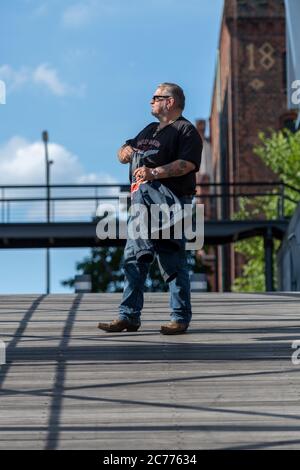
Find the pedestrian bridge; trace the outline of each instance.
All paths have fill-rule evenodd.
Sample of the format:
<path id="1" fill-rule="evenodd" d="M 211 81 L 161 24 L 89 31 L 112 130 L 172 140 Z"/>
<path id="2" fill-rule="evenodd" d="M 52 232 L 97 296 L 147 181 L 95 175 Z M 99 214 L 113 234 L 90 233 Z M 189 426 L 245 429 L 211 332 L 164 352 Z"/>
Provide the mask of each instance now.
<path id="1" fill-rule="evenodd" d="M 146 293 L 142 328 L 136 333 L 107 334 L 96 329 L 97 322 L 115 319 L 121 294 L 37 295 L 0 295 L 0 340 L 6 343 L 6 364 L 0 367 L 0 449 L 150 449 L 300 449 L 299 375 L 300 369 L 297 349 L 291 348 L 300 335 L 299 318 L 299 293 L 258 294 L 206 294 L 192 293 L 193 320 L 187 334 L 172 337 L 159 335 L 160 324 L 169 319 L 168 294 Z"/>
<path id="2" fill-rule="evenodd" d="M 48 186 L 38 185 L 0 186 L 0 248 L 33 248 L 88 247 L 105 245 L 116 246 L 122 246 L 126 241 L 117 237 L 104 240 L 99 240 L 96 235 L 97 211 L 99 207 L 115 207 L 117 216 L 123 217 L 126 213 L 130 194 L 128 185 L 114 184 L 98 184 L 96 185 L 54 185 Z M 206 213 L 204 230 L 205 244 L 210 245 L 222 245 L 255 236 L 283 239 L 289 220 L 285 215 L 285 202 L 293 200 L 286 193 L 286 186 L 282 183 L 244 183 L 205 184 L 197 185 L 197 194 L 194 199 L 194 204 L 204 204 Z M 246 197 L 250 199 L 258 196 L 275 198 L 278 210 L 273 220 L 266 220 L 261 217 L 251 217 L 247 220 L 237 220 L 230 215 L 235 206 L 240 198 Z M 295 210 L 300 197 L 300 191 L 294 188 L 295 200 L 294 198 Z"/>
<path id="3" fill-rule="evenodd" d="M 126 240 L 117 233 L 116 237 L 100 240 L 96 233 L 97 217 L 99 206 L 103 209 L 108 207 L 115 210 L 116 220 L 127 217 L 128 204 L 130 200 L 129 186 L 117 184 L 95 184 L 97 185 L 0 186 L 0 249 L 24 248 L 57 248 L 111 246 L 123 246 Z M 295 211 L 300 198 L 300 190 L 279 182 L 244 182 L 242 183 L 208 183 L 198 184 L 193 204 L 204 204 L 205 209 L 204 240 L 205 245 L 224 245 L 255 236 L 260 236 L 264 238 L 265 256 L 266 290 L 273 291 L 273 267 L 274 239 L 283 240 L 291 217 L 286 217 L 286 203 L 292 204 Z M 277 207 L 277 212 L 271 220 L 266 220 L 262 214 L 253 213 L 245 220 L 238 220 L 235 215 L 242 197 L 251 202 L 256 197 L 272 199 Z"/>

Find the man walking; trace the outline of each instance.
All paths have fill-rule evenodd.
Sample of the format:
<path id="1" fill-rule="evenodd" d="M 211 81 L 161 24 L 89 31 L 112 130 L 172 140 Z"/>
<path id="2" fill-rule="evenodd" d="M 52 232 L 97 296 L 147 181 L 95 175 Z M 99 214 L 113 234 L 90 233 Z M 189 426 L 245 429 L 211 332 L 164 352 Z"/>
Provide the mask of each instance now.
<path id="1" fill-rule="evenodd" d="M 182 115 L 185 105 L 185 97 L 182 89 L 178 85 L 170 83 L 162 83 L 157 89 L 151 100 L 152 115 L 156 117 L 159 122 L 152 122 L 133 139 L 127 141 L 118 152 L 118 158 L 122 164 L 130 163 L 135 152 L 138 151 L 148 155 L 147 165 L 133 169 L 132 176 L 136 182 L 130 186 L 134 192 L 140 184 L 158 179 L 179 198 L 181 204 L 191 204 L 196 186 L 196 174 L 200 168 L 202 149 L 202 140 L 196 128 L 186 119 Z M 144 286 L 151 263 L 137 261 L 134 251 L 134 240 L 128 239 L 125 247 L 123 266 L 125 277 L 123 296 L 119 309 L 119 318 L 109 323 L 99 323 L 98 328 L 107 332 L 137 331 L 141 323 L 140 319 L 144 300 Z M 192 314 L 190 299 L 190 284 L 186 256 L 185 245 L 182 243 L 182 248 L 176 252 L 177 264 L 177 276 L 169 284 L 171 316 L 171 322 L 161 326 L 161 334 L 180 334 L 186 331 L 191 320 Z M 174 257 L 174 252 L 169 254 Z"/>

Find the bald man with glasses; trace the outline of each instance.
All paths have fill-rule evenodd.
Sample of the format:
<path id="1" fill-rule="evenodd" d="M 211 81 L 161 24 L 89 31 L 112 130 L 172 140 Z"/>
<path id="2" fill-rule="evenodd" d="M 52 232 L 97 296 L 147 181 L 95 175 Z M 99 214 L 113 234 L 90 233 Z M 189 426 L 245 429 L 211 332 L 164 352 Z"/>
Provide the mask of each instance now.
<path id="1" fill-rule="evenodd" d="M 118 151 L 119 161 L 123 164 L 130 164 L 131 191 L 136 190 L 139 185 L 148 182 L 158 180 L 178 197 L 182 205 L 191 203 L 196 191 L 196 174 L 200 168 L 202 149 L 202 140 L 196 128 L 186 119 L 182 115 L 185 105 L 185 98 L 183 90 L 178 85 L 171 83 L 161 83 L 155 92 L 150 102 L 152 114 L 159 122 L 153 122 L 145 128 L 133 139 L 128 140 Z M 125 247 L 122 267 L 125 275 L 124 288 L 122 300 L 119 306 L 119 318 L 109 323 L 99 323 L 97 328 L 109 332 L 137 331 L 141 324 L 141 314 L 144 302 L 144 286 L 150 267 L 150 263 L 138 262 L 135 257 L 133 244 L 134 240 L 128 239 Z M 184 243 L 183 248 L 176 254 L 178 262 L 177 271 L 177 277 L 169 283 L 171 318 L 170 323 L 161 326 L 160 333 L 167 335 L 183 334 L 188 328 L 192 317 L 190 297 L 190 283 Z M 137 151 L 139 155 L 145 155 L 147 164 L 132 169 L 132 162 L 133 156 Z"/>

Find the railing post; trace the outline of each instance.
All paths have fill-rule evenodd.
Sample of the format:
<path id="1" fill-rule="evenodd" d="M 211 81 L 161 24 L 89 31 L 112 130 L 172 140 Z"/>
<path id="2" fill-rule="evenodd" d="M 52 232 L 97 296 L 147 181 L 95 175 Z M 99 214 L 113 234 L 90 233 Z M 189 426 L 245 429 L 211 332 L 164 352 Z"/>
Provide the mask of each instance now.
<path id="1" fill-rule="evenodd" d="M 281 195 L 282 199 L 282 211 L 281 216 L 282 214 L 282 219 L 285 219 L 285 185 L 282 181 L 281 187 L 282 197 Z"/>
<path id="2" fill-rule="evenodd" d="M 2 204 L 1 209 L 2 219 L 2 223 L 6 222 L 5 221 L 5 188 L 2 187 L 1 194 Z"/>
<path id="3" fill-rule="evenodd" d="M 98 186 L 95 186 L 95 216 L 97 215 L 98 201 Z"/>
<path id="4" fill-rule="evenodd" d="M 284 220 L 285 218 L 285 184 L 282 182 L 280 182 L 280 193 L 279 195 L 280 197 L 278 201 L 278 217 L 280 220 Z"/>
<path id="5" fill-rule="evenodd" d="M 274 246 L 272 229 L 273 228 L 269 227 L 264 235 L 264 239 L 265 261 L 265 280 L 266 292 L 274 292 L 274 277 L 273 258 Z"/>
<path id="6" fill-rule="evenodd" d="M 51 222 L 50 221 L 51 216 L 50 215 L 50 186 L 48 183 L 46 188 L 47 196 L 47 223 Z"/>

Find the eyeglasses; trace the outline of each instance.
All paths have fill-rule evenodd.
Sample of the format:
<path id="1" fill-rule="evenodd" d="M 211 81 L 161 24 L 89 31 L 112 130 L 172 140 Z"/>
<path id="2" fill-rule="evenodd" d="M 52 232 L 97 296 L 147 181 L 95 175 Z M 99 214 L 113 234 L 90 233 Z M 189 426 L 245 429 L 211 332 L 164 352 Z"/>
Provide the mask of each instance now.
<path id="1" fill-rule="evenodd" d="M 153 96 L 151 101 L 152 101 L 156 102 L 161 101 L 172 97 L 169 95 L 155 95 Z"/>

